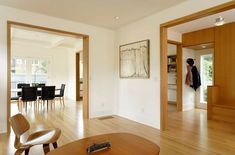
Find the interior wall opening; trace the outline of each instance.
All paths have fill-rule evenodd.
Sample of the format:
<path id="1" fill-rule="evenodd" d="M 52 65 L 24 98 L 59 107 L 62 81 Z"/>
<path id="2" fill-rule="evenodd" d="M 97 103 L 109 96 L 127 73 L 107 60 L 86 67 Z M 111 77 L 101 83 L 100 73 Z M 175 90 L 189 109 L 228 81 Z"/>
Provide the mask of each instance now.
<path id="1" fill-rule="evenodd" d="M 193 59 L 198 67 L 199 71 L 198 73 L 203 76 L 201 80 L 203 80 L 198 92 L 190 97 L 188 95 L 185 100 L 186 95 L 182 95 L 182 110 L 195 108 L 207 109 L 208 111 L 204 118 L 215 119 L 222 118 L 220 120 L 231 122 L 225 115 L 220 112 L 218 112 L 219 108 L 229 112 L 233 109 L 230 103 L 233 95 L 228 90 L 231 88 L 221 79 L 227 77 L 227 73 L 220 76 L 225 71 L 221 65 L 220 58 L 227 66 L 228 59 L 232 59 L 233 55 L 229 49 L 234 48 L 227 43 L 223 42 L 223 39 L 229 41 L 234 39 L 233 35 L 229 37 L 233 30 L 235 19 L 232 15 L 235 10 L 235 2 L 229 2 L 206 10 L 195 13 L 191 15 L 161 24 L 160 32 L 161 30 L 161 38 L 161 130 L 166 130 L 170 124 L 169 121 L 170 114 L 168 110 L 168 82 L 170 81 L 164 79 L 168 74 L 168 47 L 167 40 L 171 40 L 182 43 L 182 79 L 182 93 L 184 94 L 184 89 L 185 79 L 183 79 L 185 71 L 183 67 L 185 67 L 185 56 L 194 57 L 185 52 L 185 50 L 193 50 L 189 47 L 198 46 L 204 46 L 204 44 L 212 44 L 211 53 L 202 54 Z M 217 24 L 215 19 L 221 16 L 226 20 L 221 24 Z M 218 93 L 222 87 L 224 90 L 229 92 L 224 95 L 224 92 Z M 227 104 L 226 106 L 218 105 L 223 103 Z M 184 105 L 186 100 L 188 100 L 187 105 Z M 224 51 L 228 52 L 223 56 Z M 224 102 L 219 102 L 223 98 Z M 214 118 L 211 116 L 215 114 Z M 205 102 L 206 98 L 208 103 Z M 218 84 L 221 85 L 219 88 Z M 226 100 L 225 96 L 228 97 Z"/>
<path id="2" fill-rule="evenodd" d="M 207 45 L 203 44 L 194 46 L 186 47 L 183 48 L 183 73 L 182 73 L 184 83 L 183 84 L 183 111 L 187 111 L 195 109 L 202 109 L 206 110 L 207 108 L 207 87 L 213 85 L 213 59 L 214 47 L 213 43 Z M 191 76 L 194 76 L 195 72 L 197 72 L 198 76 L 199 76 L 197 80 L 196 78 L 198 84 L 195 86 L 194 82 L 194 78 L 190 79 L 193 81 L 188 81 L 190 80 L 188 76 L 189 74 L 189 70 L 188 70 L 190 67 L 190 72 L 194 66 L 197 71 L 196 71 L 192 71 L 193 75 Z M 193 65 L 188 64 L 186 60 L 191 59 L 195 62 L 194 63 Z"/>
<path id="3" fill-rule="evenodd" d="M 73 101 L 77 101 L 76 96 L 77 93 L 76 84 L 85 83 L 85 86 L 82 86 L 84 93 L 80 93 L 80 98 L 84 99 L 83 102 L 77 102 L 77 104 L 82 104 L 81 109 L 81 115 L 84 119 L 89 118 L 88 113 L 88 92 L 89 94 L 88 85 L 89 87 L 88 78 L 88 52 L 89 40 L 88 36 L 64 31 L 13 22 L 8 22 L 8 101 L 8 107 L 7 118 L 19 112 L 28 115 L 41 111 L 53 110 L 59 103 L 61 108 L 65 106 L 69 106 L 68 102 Z M 54 95 L 53 99 L 45 100 L 43 98 L 43 92 L 47 87 L 54 87 Z M 28 101 L 26 87 L 36 87 L 36 96 L 31 94 L 30 98 L 37 98 L 32 101 Z M 79 73 L 77 73 L 76 56 L 77 53 L 83 53 L 79 59 Z M 10 130 L 9 121 L 8 124 L 8 133 Z"/>

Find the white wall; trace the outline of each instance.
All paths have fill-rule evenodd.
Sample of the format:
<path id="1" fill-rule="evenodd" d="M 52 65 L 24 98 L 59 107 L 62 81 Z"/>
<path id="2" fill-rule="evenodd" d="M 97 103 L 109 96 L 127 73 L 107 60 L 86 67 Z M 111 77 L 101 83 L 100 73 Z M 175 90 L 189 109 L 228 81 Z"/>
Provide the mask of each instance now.
<path id="1" fill-rule="evenodd" d="M 152 15 L 123 27 L 117 30 L 117 48 L 119 44 L 120 45 L 140 40 L 146 39 L 150 39 L 150 79 L 119 79 L 119 95 L 117 111 L 119 115 L 154 127 L 159 128 L 160 126 L 160 61 L 160 51 L 160 24 L 183 16 L 188 15 L 201 10 L 229 1 L 230 0 L 196 0 L 189 0 L 185 2 L 156 14 Z"/>
<path id="2" fill-rule="evenodd" d="M 168 50 L 167 53 L 168 56 L 172 55 L 176 55 L 177 53 L 177 46 L 173 44 L 169 44 L 168 42 L 168 44 L 167 47 L 168 45 L 167 50 Z"/>
<path id="3" fill-rule="evenodd" d="M 159 55 L 160 43 L 159 32 L 160 24 L 168 21 L 177 18 L 229 1 L 230 0 L 188 0 L 186 2 L 165 10 L 123 27 L 116 31 L 117 38 L 115 38 L 115 32 L 110 30 L 84 24 L 47 16 L 11 8 L 2 6 L 0 6 L 0 30 L 1 34 L 0 47 L 0 64 L 1 68 L 0 73 L 0 122 L 1 120 L 0 132 L 6 132 L 6 105 L 7 101 L 6 99 L 7 67 L 6 56 L 7 58 L 6 39 L 6 22 L 9 20 L 31 24 L 86 34 L 90 36 L 90 43 L 89 47 L 90 51 L 90 113 L 91 117 L 115 113 L 121 116 L 158 128 L 160 127 L 160 60 Z M 118 79 L 118 47 L 119 45 L 145 39 L 150 39 L 150 79 L 136 79 L 132 80 L 122 79 Z"/>
<path id="4" fill-rule="evenodd" d="M 186 77 L 187 71 L 187 65 L 188 65 L 186 61 L 188 58 L 192 58 L 195 59 L 195 51 L 191 49 L 183 48 L 182 53 L 182 62 L 183 60 L 182 67 L 183 67 L 182 72 L 183 81 L 182 83 L 183 95 L 182 93 L 183 98 L 182 103 L 182 107 L 183 111 L 191 110 L 195 108 L 195 92 L 193 88 L 185 84 Z"/>
<path id="5" fill-rule="evenodd" d="M 69 95 L 70 93 L 69 98 L 75 100 L 76 100 L 76 71 L 75 73 L 76 67 L 76 51 L 69 51 L 67 56 L 67 60 L 64 61 L 68 61 L 68 66 L 69 66 L 67 71 L 68 79 L 68 87 L 67 91 Z"/>
<path id="6" fill-rule="evenodd" d="M 182 40 L 182 34 L 177 32 L 172 31 L 168 29 L 167 31 L 168 35 L 168 37 L 167 35 L 168 40 L 179 42 L 183 41 Z"/>
<path id="7" fill-rule="evenodd" d="M 6 125 L 7 117 L 6 119 L 7 103 L 7 48 L 6 38 L 7 24 L 7 20 L 8 20 L 47 27 L 58 29 L 90 35 L 89 51 L 90 61 L 89 65 L 90 73 L 90 83 L 89 87 L 90 93 L 89 99 L 90 103 L 90 117 L 113 114 L 116 103 L 116 86 L 115 75 L 117 75 L 116 64 L 116 51 L 114 50 L 115 46 L 115 32 L 111 30 L 106 29 L 66 20 L 39 14 L 7 7 L 0 6 L 0 45 L 0 67 L 1 65 L 0 74 L 0 121 L 1 123 L 0 128 L 0 132 L 6 132 Z"/>

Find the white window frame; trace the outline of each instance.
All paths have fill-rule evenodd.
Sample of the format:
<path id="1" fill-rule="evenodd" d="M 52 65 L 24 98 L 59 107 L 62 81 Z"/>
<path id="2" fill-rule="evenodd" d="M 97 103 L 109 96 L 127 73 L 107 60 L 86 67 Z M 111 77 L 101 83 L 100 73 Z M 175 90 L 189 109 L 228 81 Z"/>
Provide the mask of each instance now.
<path id="1" fill-rule="evenodd" d="M 25 56 L 12 56 L 11 59 L 26 59 L 26 83 L 34 83 L 34 79 L 32 79 L 32 60 L 35 59 L 42 59 L 47 60 L 49 65 L 48 66 L 48 70 L 47 77 L 48 75 L 47 83 L 50 83 L 51 80 L 50 80 L 52 72 L 51 73 L 52 63 L 53 65 L 52 61 L 52 57 L 46 57 L 30 56 L 31 57 Z"/>

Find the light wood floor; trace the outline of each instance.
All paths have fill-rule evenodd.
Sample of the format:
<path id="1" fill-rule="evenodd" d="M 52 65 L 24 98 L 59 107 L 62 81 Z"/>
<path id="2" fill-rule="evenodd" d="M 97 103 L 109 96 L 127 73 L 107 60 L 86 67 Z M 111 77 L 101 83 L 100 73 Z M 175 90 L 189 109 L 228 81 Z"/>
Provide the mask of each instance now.
<path id="1" fill-rule="evenodd" d="M 194 110 L 186 112 L 173 112 L 169 113 L 169 130 L 162 132 L 156 129 L 131 121 L 127 119 L 115 116 L 111 119 L 100 120 L 98 119 L 82 120 L 81 103 L 78 103 L 67 101 L 65 107 L 60 106 L 59 102 L 56 102 L 56 107 L 48 110 L 45 109 L 37 111 L 29 107 L 29 110 L 26 115 L 31 124 L 32 130 L 38 130 L 43 128 L 58 127 L 62 130 L 62 135 L 58 142 L 60 146 L 78 139 L 89 136 L 107 133 L 118 132 L 130 132 L 146 138 L 159 145 L 161 149 L 161 155 L 216 155 L 222 154 L 235 155 L 235 126 L 220 122 L 207 121 L 206 115 L 206 111 L 202 110 Z M 9 135 L 0 135 L 0 155 L 12 155 L 14 151 L 13 142 L 14 144 L 14 134 L 12 133 Z M 42 147 L 37 145 L 30 150 L 30 155 L 39 155 L 43 154 Z"/>
<path id="2" fill-rule="evenodd" d="M 176 104 L 172 104 L 168 103 L 168 112 L 177 112 L 177 105 Z"/>

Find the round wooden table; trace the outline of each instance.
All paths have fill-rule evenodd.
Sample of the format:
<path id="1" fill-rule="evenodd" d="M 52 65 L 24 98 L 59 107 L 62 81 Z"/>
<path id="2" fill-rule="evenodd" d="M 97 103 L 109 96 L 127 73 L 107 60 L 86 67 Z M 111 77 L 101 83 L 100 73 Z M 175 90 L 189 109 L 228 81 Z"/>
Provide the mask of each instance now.
<path id="1" fill-rule="evenodd" d="M 79 140 L 69 143 L 54 150 L 48 153 L 48 155 L 88 155 L 87 150 L 86 152 L 87 147 L 94 143 L 99 143 L 107 141 L 110 141 L 112 145 L 113 146 L 109 149 L 98 152 L 92 153 L 92 155 L 158 155 L 160 151 L 160 150 L 159 146 L 152 142 L 148 140 L 133 134 L 125 133 L 114 133 L 110 134 L 107 134 L 90 137 Z"/>

